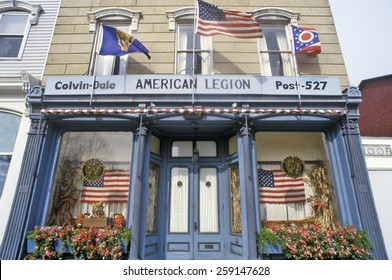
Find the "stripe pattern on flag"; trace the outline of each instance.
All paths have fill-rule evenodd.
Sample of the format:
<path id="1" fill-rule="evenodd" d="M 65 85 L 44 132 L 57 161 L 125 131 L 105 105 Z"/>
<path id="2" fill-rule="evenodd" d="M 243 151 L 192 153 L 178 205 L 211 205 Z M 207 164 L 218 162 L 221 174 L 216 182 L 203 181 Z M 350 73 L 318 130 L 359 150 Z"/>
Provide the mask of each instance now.
<path id="1" fill-rule="evenodd" d="M 258 169 L 259 195 L 259 199 L 260 203 L 267 204 L 276 204 L 299 203 L 305 203 L 305 193 L 304 182 L 303 178 L 293 178 L 287 177 L 283 170 L 270 170 Z"/>
<path id="2" fill-rule="evenodd" d="M 211 36 L 219 34 L 239 38 L 262 38 L 262 31 L 259 23 L 252 19 L 251 15 L 240 11 L 229 9 L 221 9 L 214 5 L 200 0 L 198 0 L 198 14 L 196 32 L 197 34 L 205 36 Z"/>
<path id="3" fill-rule="evenodd" d="M 84 185 L 82 190 L 81 203 L 94 203 L 98 202 L 109 203 L 127 203 L 129 190 L 130 180 L 129 170 L 113 169 L 115 170 L 105 170 L 104 178 L 103 179 L 103 184 L 100 186 L 98 182 L 96 185 L 88 184 Z"/>

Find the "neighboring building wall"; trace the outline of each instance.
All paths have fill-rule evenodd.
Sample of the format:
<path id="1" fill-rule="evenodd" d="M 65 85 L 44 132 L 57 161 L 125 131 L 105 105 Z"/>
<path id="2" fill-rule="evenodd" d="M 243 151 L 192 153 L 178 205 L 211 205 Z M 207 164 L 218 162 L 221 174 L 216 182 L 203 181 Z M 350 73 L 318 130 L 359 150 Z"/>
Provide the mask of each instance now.
<path id="1" fill-rule="evenodd" d="M 392 88 L 392 74 L 386 76 L 378 77 L 362 81 L 359 86 L 362 94 L 362 103 L 360 106 L 361 117 L 359 123 L 364 151 L 374 198 L 389 259 L 392 259 L 392 226 L 390 222 L 390 214 L 392 211 L 391 203 L 392 197 L 392 188 L 390 183 L 392 180 Z"/>
<path id="2" fill-rule="evenodd" d="M 328 0 L 281 1 L 243 1 L 239 2 L 222 0 L 212 2 L 222 8 L 231 8 L 243 11 L 252 12 L 258 9 L 268 7 L 278 7 L 301 13 L 298 25 L 318 29 L 322 46 L 322 53 L 315 57 L 307 55 L 298 56 L 299 68 L 300 75 L 339 76 L 343 90 L 348 86 L 348 80 L 341 51 Z M 113 1 L 77 1 L 63 0 L 54 34 L 47 65 L 44 76 L 63 75 L 88 75 L 89 64 L 94 34 L 89 32 L 87 12 L 95 11 L 107 7 L 113 7 Z M 128 74 L 174 74 L 174 68 L 175 32 L 169 30 L 169 21 L 165 12 L 187 7 L 192 7 L 196 1 L 190 0 L 179 1 L 173 0 L 168 0 L 158 4 L 154 0 L 145 1 L 116 1 L 115 6 L 142 12 L 142 17 L 139 22 L 138 31 L 131 33 L 150 50 L 152 59 L 147 61 L 144 55 L 139 53 L 130 54 Z M 224 36 L 213 36 L 214 74 L 249 74 L 260 75 L 260 66 L 256 39 L 240 40 Z"/>
<path id="3" fill-rule="evenodd" d="M 390 214 L 392 211 L 391 203 L 392 199 L 392 187 L 390 182 L 392 181 L 392 137 L 362 137 L 362 143 L 364 148 L 368 170 L 374 198 L 378 214 L 386 248 L 389 259 L 392 259 L 392 225 L 390 221 Z"/>
<path id="4" fill-rule="evenodd" d="M 41 6 L 42 10 L 39 14 L 37 23 L 32 24 L 28 33 L 21 58 L 12 58 L 0 59 L 0 112 L 15 114 L 21 116 L 21 120 L 12 156 L 0 201 L 0 244 L 2 244 L 3 238 L 14 197 L 18 180 L 28 134 L 30 123 L 29 117 L 25 115 L 26 107 L 25 103 L 26 93 L 30 87 L 39 84 L 43 74 L 43 70 L 45 65 L 55 22 L 58 11 L 60 0 L 28 0 L 24 1 L 15 1 L 16 8 L 9 10 L 9 6 L 12 6 L 12 1 L 0 1 L 0 13 L 13 12 L 11 11 L 27 12 L 26 8 Z M 21 75 L 22 71 L 29 73 L 22 80 Z"/>

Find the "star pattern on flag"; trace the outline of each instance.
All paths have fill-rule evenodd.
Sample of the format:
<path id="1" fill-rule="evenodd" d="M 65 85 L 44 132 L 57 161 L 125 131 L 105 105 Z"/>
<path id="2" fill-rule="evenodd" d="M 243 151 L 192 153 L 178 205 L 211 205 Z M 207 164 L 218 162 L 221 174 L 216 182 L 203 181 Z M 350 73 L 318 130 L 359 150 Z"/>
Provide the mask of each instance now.
<path id="1" fill-rule="evenodd" d="M 207 20 L 211 20 L 218 21 L 225 20 L 225 14 L 223 10 L 212 4 L 200 1 L 199 9 L 200 9 L 199 13 L 199 17 L 202 19 Z"/>
<path id="2" fill-rule="evenodd" d="M 321 52 L 320 41 L 318 33 L 315 29 L 311 28 L 301 28 L 296 26 L 292 26 L 292 27 L 294 42 L 295 53 L 299 53 L 306 52 L 313 55 L 316 55 Z"/>
<path id="3" fill-rule="evenodd" d="M 260 169 L 258 169 L 258 176 L 259 186 L 266 187 L 270 187 L 270 188 L 274 187 L 274 180 L 272 171 L 268 170 Z"/>
<path id="4" fill-rule="evenodd" d="M 92 180 L 94 181 L 87 180 L 83 180 L 83 186 L 86 187 L 103 187 L 103 185 L 104 177 L 102 176 L 97 180 Z"/>

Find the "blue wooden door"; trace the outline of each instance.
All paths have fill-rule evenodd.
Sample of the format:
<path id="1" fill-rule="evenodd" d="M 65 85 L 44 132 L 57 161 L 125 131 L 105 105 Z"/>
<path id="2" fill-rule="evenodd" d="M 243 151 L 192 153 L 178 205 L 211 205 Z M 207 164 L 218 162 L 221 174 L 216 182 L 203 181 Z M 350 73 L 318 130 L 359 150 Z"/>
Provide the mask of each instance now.
<path id="1" fill-rule="evenodd" d="M 222 171 L 218 164 L 208 163 L 209 164 L 191 163 L 180 163 L 172 164 L 168 170 L 169 174 L 168 201 L 168 221 L 166 240 L 166 259 L 224 259 L 224 239 L 225 227 L 227 216 L 224 211 L 224 205 L 225 189 L 222 184 L 223 180 Z"/>

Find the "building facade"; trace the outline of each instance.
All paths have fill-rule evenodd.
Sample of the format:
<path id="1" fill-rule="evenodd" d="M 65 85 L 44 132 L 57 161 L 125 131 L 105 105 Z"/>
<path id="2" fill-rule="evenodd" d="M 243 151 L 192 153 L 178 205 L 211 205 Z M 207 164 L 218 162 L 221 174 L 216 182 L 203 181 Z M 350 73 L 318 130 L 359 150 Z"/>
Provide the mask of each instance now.
<path id="1" fill-rule="evenodd" d="M 365 153 L 367 166 L 375 202 L 381 226 L 385 244 L 389 259 L 392 259 L 392 228 L 389 222 L 389 215 L 391 208 L 389 201 L 392 197 L 392 191 L 388 184 L 392 178 L 392 128 L 388 124 L 392 122 L 391 115 L 392 107 L 391 103 L 392 95 L 392 75 L 388 75 L 361 81 L 359 86 L 362 96 L 362 103 L 360 107 L 361 118 L 359 122 L 363 147 Z"/>
<path id="2" fill-rule="evenodd" d="M 367 231 L 374 245 L 373 256 L 378 259 L 387 258 L 368 179 L 358 128 L 360 93 L 357 88 L 347 88 L 348 81 L 328 1 L 264 1 L 262 6 L 258 1 L 213 1 L 217 6 L 247 12 L 261 26 L 263 37 L 247 39 L 220 35 L 208 36 L 195 35 L 195 1 L 167 1 L 158 5 L 152 1 L 117 1 L 115 8 L 110 1 L 64 1 L 61 5 L 41 87 L 29 92 L 31 127 L 14 207 L 6 233 L 7 245 L 2 247 L 1 258 L 22 258 L 26 250 L 25 233 L 38 225 L 62 225 L 74 223 L 79 215 L 89 216 L 95 203 L 103 202 L 106 218 L 125 217 L 127 227 L 132 229 L 129 259 L 257 259 L 256 232 L 269 223 L 306 223 L 315 221 L 316 213 L 312 199 L 318 199 L 310 179 L 315 167 L 324 166 L 328 176 L 324 208 L 332 222 L 353 225 Z M 148 60 L 145 54 L 137 52 L 122 56 L 99 55 L 105 25 L 124 31 L 142 42 L 149 51 L 152 58 Z M 293 34 L 292 25 L 317 28 L 323 52 L 315 57 L 306 53 L 294 55 L 292 51 Z M 298 186 L 286 196 L 271 192 L 274 175 L 299 181 Z"/>
<path id="3" fill-rule="evenodd" d="M 26 96 L 30 89 L 40 85 L 46 61 L 59 6 L 59 0 L 43 1 L 32 0 L 30 1 L 0 1 L 0 199 L 0 244 L 1 244 L 16 191 L 22 162 L 30 124 L 30 119 L 26 110 Z"/>

